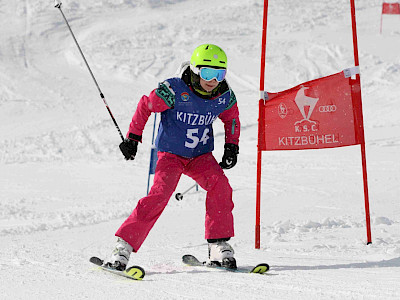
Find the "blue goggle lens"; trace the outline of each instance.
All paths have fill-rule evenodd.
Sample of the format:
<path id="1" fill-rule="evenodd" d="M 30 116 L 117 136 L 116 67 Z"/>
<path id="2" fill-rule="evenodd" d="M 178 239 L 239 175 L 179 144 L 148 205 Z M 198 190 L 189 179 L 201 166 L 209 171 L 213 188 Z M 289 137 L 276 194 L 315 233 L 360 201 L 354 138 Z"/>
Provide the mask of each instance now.
<path id="1" fill-rule="evenodd" d="M 226 73 L 226 69 L 215 69 L 206 67 L 202 67 L 200 70 L 200 77 L 204 80 L 209 81 L 215 78 L 218 82 L 222 82 L 225 77 Z"/>

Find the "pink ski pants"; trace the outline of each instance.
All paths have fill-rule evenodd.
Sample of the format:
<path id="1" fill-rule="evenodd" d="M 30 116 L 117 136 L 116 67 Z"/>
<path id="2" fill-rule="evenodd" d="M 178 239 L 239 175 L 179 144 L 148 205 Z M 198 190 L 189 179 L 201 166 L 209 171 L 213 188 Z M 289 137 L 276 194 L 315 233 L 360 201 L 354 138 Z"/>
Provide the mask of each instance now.
<path id="1" fill-rule="evenodd" d="M 223 171 L 215 159 L 211 152 L 194 158 L 186 158 L 165 152 L 158 152 L 158 160 L 155 172 L 154 181 L 153 185 L 148 195 L 140 200 L 132 213 L 125 221 L 118 230 L 115 235 L 122 238 L 132 246 L 135 252 L 138 251 L 150 231 L 166 206 L 175 189 L 182 174 L 184 174 L 195 180 L 203 189 L 207 191 L 206 202 L 205 231 L 205 239 L 212 239 L 234 237 L 233 217 L 232 212 L 234 205 L 232 199 L 232 189 Z"/>

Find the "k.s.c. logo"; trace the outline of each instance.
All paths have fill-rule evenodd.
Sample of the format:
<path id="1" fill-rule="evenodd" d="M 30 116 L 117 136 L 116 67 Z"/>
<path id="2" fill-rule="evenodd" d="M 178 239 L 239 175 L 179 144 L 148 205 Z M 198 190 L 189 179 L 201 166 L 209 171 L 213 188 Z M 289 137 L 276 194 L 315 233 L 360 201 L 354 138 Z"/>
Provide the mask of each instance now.
<path id="1" fill-rule="evenodd" d="M 187 92 L 183 92 L 181 95 L 181 97 L 182 101 L 187 102 L 189 99 L 189 94 Z"/>

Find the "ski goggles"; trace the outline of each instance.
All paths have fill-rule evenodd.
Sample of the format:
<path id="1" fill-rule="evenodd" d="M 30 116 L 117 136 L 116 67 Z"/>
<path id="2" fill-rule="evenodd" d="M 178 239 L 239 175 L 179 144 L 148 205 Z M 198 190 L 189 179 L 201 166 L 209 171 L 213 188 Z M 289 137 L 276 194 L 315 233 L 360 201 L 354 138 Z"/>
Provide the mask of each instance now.
<path id="1" fill-rule="evenodd" d="M 227 70 L 225 69 L 216 69 L 209 67 L 201 67 L 200 69 L 196 68 L 197 73 L 203 80 L 208 81 L 215 79 L 219 82 L 223 81 L 225 77 Z"/>

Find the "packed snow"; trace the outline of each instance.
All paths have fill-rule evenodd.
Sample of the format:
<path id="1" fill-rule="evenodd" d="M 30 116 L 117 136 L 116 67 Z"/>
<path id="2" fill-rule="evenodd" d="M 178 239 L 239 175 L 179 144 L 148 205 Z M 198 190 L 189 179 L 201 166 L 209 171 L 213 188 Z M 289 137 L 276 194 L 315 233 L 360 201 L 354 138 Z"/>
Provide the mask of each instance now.
<path id="1" fill-rule="evenodd" d="M 236 236 L 231 240 L 239 266 L 250 266 L 264 261 L 271 265 L 269 275 L 242 274 L 186 266 L 180 261 L 183 254 L 192 254 L 202 259 L 207 258 L 207 244 L 204 238 L 205 191 L 192 189 L 179 202 L 173 198 L 138 253 L 131 256 L 130 264 L 141 265 L 147 272 L 143 281 L 134 281 L 103 272 L 89 262 L 90 256 L 109 257 L 116 240 L 114 233 L 147 191 L 147 182 L 154 117 L 149 118 L 135 161 L 125 161 L 118 148 L 121 139 L 103 103 L 59 10 L 48 0 L 14 1 L 1 0 L 0 6 L 0 294 L 2 299 L 214 299 L 223 297 L 227 299 L 400 299 L 400 15 L 385 15 L 380 35 L 381 0 L 355 0 L 365 131 L 372 234 L 372 245 L 367 242 L 360 146 L 320 150 L 263 152 L 262 202 L 261 207 L 261 250 L 254 247 L 258 108 L 263 1 L 259 0 L 167 0 L 66 0 L 62 7 L 115 118 L 125 135 L 140 97 L 155 88 L 159 82 L 173 75 L 181 62 L 188 60 L 194 48 L 203 43 L 215 43 L 226 51 L 229 61 L 227 79 L 237 97 L 242 125 L 238 165 L 226 172 L 234 191 Z M 306 81 L 336 73 L 354 65 L 349 1 L 308 0 L 269 1 L 265 89 L 272 92 L 282 91 Z M 222 158 L 224 139 L 223 124 L 217 119 L 214 127 L 216 142 L 214 156 Z M 183 176 L 176 192 L 184 192 L 195 182 Z"/>

